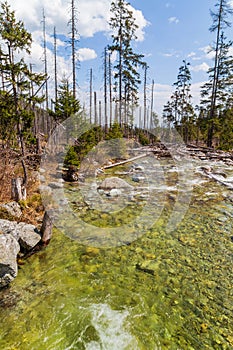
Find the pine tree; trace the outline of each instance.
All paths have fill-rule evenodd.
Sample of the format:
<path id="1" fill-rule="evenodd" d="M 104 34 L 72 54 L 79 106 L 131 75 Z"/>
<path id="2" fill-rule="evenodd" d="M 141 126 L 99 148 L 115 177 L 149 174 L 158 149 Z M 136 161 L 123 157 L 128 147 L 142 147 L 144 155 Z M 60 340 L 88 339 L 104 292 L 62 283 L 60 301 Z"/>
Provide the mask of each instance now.
<path id="1" fill-rule="evenodd" d="M 60 123 L 67 119 L 73 115 L 81 110 L 80 102 L 76 99 L 74 98 L 73 93 L 69 86 L 69 82 L 67 78 L 64 78 L 58 88 L 58 94 L 57 101 L 53 101 L 54 103 L 54 112 L 51 112 L 52 116 L 54 117 L 55 121 Z"/>
<path id="2" fill-rule="evenodd" d="M 179 69 L 177 81 L 172 85 L 176 87 L 174 92 L 171 96 L 171 100 L 168 104 L 164 106 L 163 116 L 166 118 L 168 123 L 172 123 L 180 132 L 186 143 L 191 138 L 191 134 L 192 128 L 194 121 L 194 110 L 191 102 L 192 96 L 190 92 L 191 84 L 191 75 L 189 67 L 190 64 L 183 60 L 183 65 Z"/>
<path id="3" fill-rule="evenodd" d="M 111 13 L 114 15 L 110 18 L 109 25 L 113 32 L 112 36 L 113 42 L 109 47 L 109 52 L 117 52 L 117 63 L 115 67 L 116 71 L 115 76 L 115 85 L 117 88 L 118 93 L 117 100 L 119 103 L 119 123 L 122 124 L 123 120 L 122 115 L 122 111 L 124 104 L 124 100 L 128 104 L 135 104 L 137 101 L 138 86 L 141 82 L 138 70 L 139 67 L 144 65 L 143 59 L 144 55 L 135 53 L 131 45 L 132 41 L 137 39 L 136 34 L 135 34 L 138 27 L 129 6 L 131 5 L 124 0 L 117 0 L 111 3 Z"/>
<path id="4" fill-rule="evenodd" d="M 201 101 L 202 117 L 206 123 L 202 124 L 207 128 L 207 143 L 211 147 L 214 134 L 218 131 L 217 128 L 218 124 L 220 128 L 219 118 L 222 112 L 226 110 L 226 108 L 231 108 L 233 102 L 232 98 L 233 90 L 233 58 L 229 53 L 232 46 L 232 42 L 230 41 L 227 42 L 224 34 L 222 31 L 219 43 L 218 66 L 218 73 L 216 83 L 216 88 L 214 100 L 214 115 L 210 118 L 212 107 L 213 87 L 215 76 L 215 70 L 212 66 L 208 71 L 209 81 L 202 86 L 201 93 Z"/>
<path id="5" fill-rule="evenodd" d="M 233 14 L 233 11 L 229 3 L 229 1 L 225 0 L 218 0 L 215 6 L 218 10 L 215 12 L 211 11 L 211 15 L 213 22 L 212 26 L 210 28 L 210 32 L 216 32 L 216 40 L 214 49 L 215 55 L 213 71 L 213 77 L 211 87 L 211 92 L 210 107 L 208 115 L 208 131 L 207 146 L 212 148 L 212 143 L 214 128 L 214 120 L 216 117 L 216 105 L 218 88 L 220 60 L 221 58 L 221 36 L 224 28 L 230 27 L 231 23 L 227 20 L 228 16 Z"/>

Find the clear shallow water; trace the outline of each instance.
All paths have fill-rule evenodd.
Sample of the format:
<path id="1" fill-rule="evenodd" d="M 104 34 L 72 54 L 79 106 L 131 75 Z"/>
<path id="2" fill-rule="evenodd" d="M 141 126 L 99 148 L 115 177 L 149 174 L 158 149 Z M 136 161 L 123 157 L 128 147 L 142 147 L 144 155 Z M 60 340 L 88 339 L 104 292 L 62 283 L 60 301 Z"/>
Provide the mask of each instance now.
<path id="1" fill-rule="evenodd" d="M 2 292 L 0 306 L 1 323 L 0 332 L 0 348 L 6 350 L 63 350 L 68 349 L 107 350 L 124 349 L 128 350 L 185 349 L 233 349 L 233 268 L 233 243 L 231 239 L 233 235 L 233 214 L 232 191 L 211 181 L 204 181 L 198 173 L 189 181 L 195 184 L 189 206 L 183 219 L 174 231 L 166 231 L 167 223 L 173 210 L 177 192 L 176 188 L 170 189 L 177 182 L 177 174 L 171 171 L 166 183 L 170 190 L 162 188 L 164 204 L 160 214 L 146 232 L 133 239 L 127 231 L 122 229 L 122 238 L 118 237 L 120 244 L 109 248 L 85 244 L 56 230 L 49 246 L 26 261 L 9 290 Z M 92 222 L 98 228 L 111 226 L 113 217 L 101 217 L 94 209 L 88 210 L 84 205 L 80 205 L 80 193 L 72 187 L 67 187 L 66 196 L 69 200 L 74 199 L 73 210 L 81 213 L 83 220 Z M 138 214 L 137 208 L 144 205 L 143 200 L 132 204 L 124 213 L 120 212 L 118 219 L 124 220 Z M 70 220 L 69 225 L 71 231 L 75 223 Z M 228 168 L 228 177 L 232 176 L 233 172 Z"/>

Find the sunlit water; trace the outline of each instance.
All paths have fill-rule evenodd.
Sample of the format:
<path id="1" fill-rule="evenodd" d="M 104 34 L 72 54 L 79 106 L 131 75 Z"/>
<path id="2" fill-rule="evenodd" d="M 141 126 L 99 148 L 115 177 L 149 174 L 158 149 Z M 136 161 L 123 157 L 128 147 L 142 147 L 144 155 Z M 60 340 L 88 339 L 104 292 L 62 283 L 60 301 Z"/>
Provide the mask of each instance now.
<path id="1" fill-rule="evenodd" d="M 1 318 L 0 339 L 0 348 L 6 350 L 66 350 L 70 349 L 87 350 L 151 350 L 162 349 L 166 350 L 233 349 L 233 228 L 233 193 L 225 187 L 203 177 L 197 173 L 189 181 L 194 186 L 185 216 L 174 230 L 167 230 L 167 224 L 173 211 L 177 194 L 177 175 L 172 166 L 167 165 L 166 184 L 152 184 L 153 189 L 157 194 L 157 202 L 162 198 L 157 216 L 146 232 L 137 236 L 122 229 L 122 237 L 111 239 L 107 236 L 108 248 L 100 244 L 87 244 L 88 238 L 80 239 L 72 235 L 73 222 L 67 223 L 71 233 L 69 237 L 61 230 L 55 230 L 52 240 L 47 248 L 28 259 L 20 268 L 18 276 L 12 284 L 10 288 L 1 292 L 0 311 Z M 72 209 L 80 215 L 83 221 L 90 223 L 99 229 L 122 225 L 127 219 L 133 221 L 134 216 L 139 215 L 147 199 L 143 196 L 130 204 L 125 211 L 116 214 L 102 212 L 98 214 L 98 209 L 89 209 L 80 202 L 83 195 L 76 186 L 67 186 L 66 196 L 69 201 L 73 201 Z M 224 170 L 230 180 L 233 175 L 233 169 L 229 167 Z"/>

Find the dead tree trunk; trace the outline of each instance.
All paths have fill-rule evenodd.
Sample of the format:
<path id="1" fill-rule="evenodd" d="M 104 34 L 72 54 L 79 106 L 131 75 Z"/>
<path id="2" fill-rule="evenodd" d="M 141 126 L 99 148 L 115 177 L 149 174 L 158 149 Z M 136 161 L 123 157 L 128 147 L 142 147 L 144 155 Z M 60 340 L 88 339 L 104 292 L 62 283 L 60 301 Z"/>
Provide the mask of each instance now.
<path id="1" fill-rule="evenodd" d="M 52 230 L 53 224 L 51 219 L 46 210 L 43 219 L 42 225 L 40 230 L 41 238 L 41 242 L 43 245 L 47 245 L 51 239 L 52 235 Z"/>
<path id="2" fill-rule="evenodd" d="M 24 200 L 26 200 L 26 188 L 24 183 L 24 179 L 20 177 L 13 179 L 12 180 L 12 199 L 18 202 Z"/>

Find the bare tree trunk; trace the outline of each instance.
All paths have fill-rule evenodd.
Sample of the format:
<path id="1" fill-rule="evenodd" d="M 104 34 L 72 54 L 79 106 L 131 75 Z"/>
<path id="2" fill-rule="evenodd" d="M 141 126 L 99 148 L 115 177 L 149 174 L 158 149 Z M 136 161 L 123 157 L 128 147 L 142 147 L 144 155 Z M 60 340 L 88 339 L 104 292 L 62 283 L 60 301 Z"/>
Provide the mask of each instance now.
<path id="1" fill-rule="evenodd" d="M 102 124 L 102 111 L 101 108 L 102 110 L 101 102 L 100 100 L 99 103 L 99 124 L 101 128 Z"/>
<path id="2" fill-rule="evenodd" d="M 146 125 L 147 113 L 147 93 L 145 92 L 147 92 L 146 88 L 147 90 L 147 71 L 148 67 L 149 66 L 145 65 L 144 72 L 144 130 L 146 129 Z"/>
<path id="3" fill-rule="evenodd" d="M 58 90 L 57 73 L 57 40 L 56 31 L 56 27 L 54 27 L 54 74 L 55 90 L 55 103 L 57 102 Z"/>
<path id="4" fill-rule="evenodd" d="M 104 56 L 104 115 L 105 125 L 104 129 L 105 131 L 105 135 L 107 132 L 107 126 L 108 122 L 107 109 L 107 50 L 105 47 Z"/>
<path id="5" fill-rule="evenodd" d="M 152 84 L 151 99 L 151 104 L 150 119 L 150 128 L 152 131 L 153 125 L 153 112 L 154 96 L 154 80 L 152 80 Z"/>
<path id="6" fill-rule="evenodd" d="M 76 51 L 75 47 L 76 35 L 77 29 L 76 31 L 75 18 L 75 7 L 74 0 L 71 0 L 71 22 L 70 20 L 71 26 L 71 40 L 72 58 L 72 66 L 73 84 L 73 97 L 76 98 Z"/>
<path id="7" fill-rule="evenodd" d="M 109 63 L 108 61 L 109 67 L 108 66 L 109 70 L 109 99 L 110 107 L 109 105 L 110 109 L 110 128 L 112 124 L 112 79 L 111 74 L 112 76 L 111 63 L 111 55 L 109 52 Z"/>
<path id="8" fill-rule="evenodd" d="M 40 231 L 41 236 L 41 240 L 42 244 L 47 245 L 51 239 L 52 233 L 53 224 L 51 219 L 47 212 L 46 210 L 43 219 L 42 225 Z"/>
<path id="9" fill-rule="evenodd" d="M 18 202 L 24 200 L 26 200 L 26 188 L 24 183 L 24 179 L 20 177 L 19 177 L 15 179 L 12 179 L 12 186 L 11 190 L 12 194 L 12 199 Z"/>
<path id="10" fill-rule="evenodd" d="M 97 124 L 97 95 L 95 91 L 94 93 L 94 122 L 96 126 Z"/>
<path id="11" fill-rule="evenodd" d="M 47 52 L 46 35 L 46 28 L 45 13 L 43 8 L 43 22 L 42 20 L 43 26 L 43 39 L 44 57 L 44 72 L 47 79 L 48 74 L 47 63 Z M 48 110 L 48 82 L 46 79 L 45 86 L 45 90 L 46 106 L 46 110 Z"/>
<path id="12" fill-rule="evenodd" d="M 92 67 L 90 70 L 90 112 L 89 110 L 90 116 L 90 125 L 92 122 L 92 99 L 93 83 L 93 78 Z"/>

